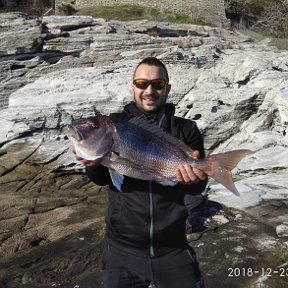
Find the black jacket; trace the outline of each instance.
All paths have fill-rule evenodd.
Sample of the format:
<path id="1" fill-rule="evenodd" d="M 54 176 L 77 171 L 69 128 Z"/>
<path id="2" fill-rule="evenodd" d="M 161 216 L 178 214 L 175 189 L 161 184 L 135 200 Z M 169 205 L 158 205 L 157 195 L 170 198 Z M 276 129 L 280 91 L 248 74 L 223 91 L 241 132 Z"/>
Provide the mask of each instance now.
<path id="1" fill-rule="evenodd" d="M 197 184 L 187 185 L 178 184 L 174 186 L 164 186 L 153 181 L 153 182 L 135 179 L 125 176 L 121 188 L 123 192 L 119 192 L 113 185 L 107 168 L 101 165 L 96 168 L 86 168 L 86 173 L 89 178 L 98 185 L 104 185 L 109 184 L 109 203 L 106 216 L 106 239 L 112 245 L 138 255 L 155 257 L 168 252 L 176 247 L 186 247 L 185 223 L 187 216 L 187 212 L 184 202 L 184 198 L 185 194 L 200 194 L 205 188 L 207 181 L 201 181 Z M 174 116 L 175 110 L 173 104 L 167 104 L 160 112 L 147 116 L 147 121 L 152 121 L 156 123 L 167 132 L 181 140 L 188 145 L 194 150 L 200 150 L 201 158 L 205 157 L 202 137 L 194 121 L 181 118 Z M 114 113 L 110 115 L 127 121 L 133 117 L 143 115 L 132 102 L 126 105 L 121 113 Z"/>

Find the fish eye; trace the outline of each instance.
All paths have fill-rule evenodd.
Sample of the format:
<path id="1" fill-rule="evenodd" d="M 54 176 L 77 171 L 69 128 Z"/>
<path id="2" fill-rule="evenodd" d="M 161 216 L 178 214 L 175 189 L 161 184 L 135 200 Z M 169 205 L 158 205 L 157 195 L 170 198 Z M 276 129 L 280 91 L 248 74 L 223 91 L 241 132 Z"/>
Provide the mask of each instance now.
<path id="1" fill-rule="evenodd" d="M 99 123 L 97 123 L 93 122 L 92 125 L 93 127 L 97 129 L 98 127 L 99 129 Z"/>
<path id="2" fill-rule="evenodd" d="M 92 126 L 92 127 L 97 129 L 99 126 L 100 125 L 96 122 L 92 120 L 88 120 L 87 124 L 91 126 Z"/>

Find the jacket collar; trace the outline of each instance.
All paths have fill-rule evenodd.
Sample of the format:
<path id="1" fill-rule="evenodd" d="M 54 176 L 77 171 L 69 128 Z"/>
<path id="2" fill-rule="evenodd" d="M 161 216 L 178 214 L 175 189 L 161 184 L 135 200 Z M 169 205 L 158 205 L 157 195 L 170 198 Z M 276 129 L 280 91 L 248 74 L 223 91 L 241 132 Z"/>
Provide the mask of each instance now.
<path id="1" fill-rule="evenodd" d="M 134 117 L 142 117 L 148 121 L 154 122 L 160 127 L 165 130 L 171 131 L 170 130 L 170 121 L 175 112 L 175 107 L 173 103 L 166 103 L 158 112 L 146 114 L 139 110 L 136 105 L 135 102 L 131 102 L 125 106 L 123 110 L 123 112 L 125 115 L 125 119 L 129 120 L 130 119 Z"/>

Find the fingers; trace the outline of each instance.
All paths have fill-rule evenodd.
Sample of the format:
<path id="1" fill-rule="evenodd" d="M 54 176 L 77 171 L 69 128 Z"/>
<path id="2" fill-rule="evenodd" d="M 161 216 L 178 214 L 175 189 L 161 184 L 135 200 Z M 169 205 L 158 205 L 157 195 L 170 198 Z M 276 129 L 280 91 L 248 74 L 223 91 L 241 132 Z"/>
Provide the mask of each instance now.
<path id="1" fill-rule="evenodd" d="M 85 166 L 90 167 L 97 167 L 100 163 L 102 159 L 92 160 L 88 160 L 84 159 L 81 157 L 77 155 L 76 150 L 74 146 L 71 146 L 70 149 L 71 151 L 74 155 L 76 160 L 78 161 Z"/>
<path id="2" fill-rule="evenodd" d="M 198 178 L 193 171 L 193 169 L 190 165 L 184 164 L 185 165 L 180 165 L 178 168 L 176 176 L 177 176 L 177 179 L 180 183 L 187 184 L 197 183 L 195 182 L 199 181 Z"/>
<path id="3" fill-rule="evenodd" d="M 73 154 L 76 154 L 76 150 L 74 145 L 71 145 L 70 147 L 70 151 L 71 150 Z"/>
<path id="4" fill-rule="evenodd" d="M 74 146 L 71 146 L 70 149 L 71 151 L 74 155 L 76 159 L 76 160 L 80 161 L 83 165 L 82 161 L 87 161 L 85 160 L 81 157 L 76 154 L 76 150 Z"/>
<path id="5" fill-rule="evenodd" d="M 180 165 L 176 171 L 176 176 L 179 183 L 189 185 L 196 183 L 197 183 L 202 180 L 205 180 L 207 177 L 206 173 L 199 169 L 193 167 L 187 164 L 183 164 L 185 165 Z"/>
<path id="6" fill-rule="evenodd" d="M 197 183 L 202 180 L 205 180 L 207 177 L 206 173 L 199 169 L 193 167 L 187 164 L 183 164 L 185 165 L 180 165 L 176 171 L 176 175 L 178 182 L 180 182 L 182 184 L 190 185 L 194 183 Z M 192 157 L 196 159 L 199 159 L 200 157 L 200 153 L 198 150 L 194 150 L 192 153 Z"/>
<path id="7" fill-rule="evenodd" d="M 96 167 L 100 164 L 101 160 L 97 159 L 98 160 L 84 160 L 84 159 L 80 161 L 83 165 L 90 167 Z"/>
<path id="8" fill-rule="evenodd" d="M 198 150 L 194 150 L 192 153 L 192 157 L 196 159 L 199 159 L 200 157 L 200 152 Z"/>
<path id="9" fill-rule="evenodd" d="M 196 168 L 193 168 L 193 171 L 195 175 L 196 175 L 198 179 L 203 180 L 205 180 L 207 178 L 207 174 L 201 170 Z"/>

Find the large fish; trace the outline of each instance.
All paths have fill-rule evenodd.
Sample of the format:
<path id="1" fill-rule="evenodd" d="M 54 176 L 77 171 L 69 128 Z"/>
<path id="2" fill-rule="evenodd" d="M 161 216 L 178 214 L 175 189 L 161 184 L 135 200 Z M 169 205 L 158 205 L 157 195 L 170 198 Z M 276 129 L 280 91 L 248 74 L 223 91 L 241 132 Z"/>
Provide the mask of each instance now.
<path id="1" fill-rule="evenodd" d="M 187 163 L 204 171 L 213 178 L 235 194 L 239 196 L 239 193 L 233 182 L 230 171 L 234 168 L 243 157 L 253 152 L 246 149 L 211 155 L 203 159 L 198 160 L 192 157 L 192 149 L 176 138 L 169 135 L 155 125 L 136 117 L 127 122 L 117 118 L 101 115 L 76 121 L 64 128 L 64 132 L 74 144 L 77 155 L 88 160 L 94 160 L 102 158 L 101 164 L 109 168 L 112 181 L 115 187 L 120 191 L 124 175 L 139 179 L 146 180 L 155 181 L 164 185 L 174 185 L 178 183 L 175 174 L 176 169 L 179 165 Z"/>

